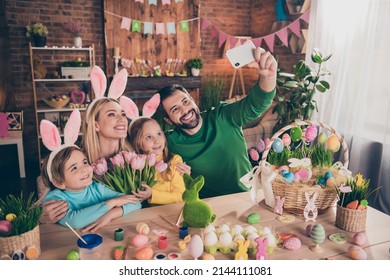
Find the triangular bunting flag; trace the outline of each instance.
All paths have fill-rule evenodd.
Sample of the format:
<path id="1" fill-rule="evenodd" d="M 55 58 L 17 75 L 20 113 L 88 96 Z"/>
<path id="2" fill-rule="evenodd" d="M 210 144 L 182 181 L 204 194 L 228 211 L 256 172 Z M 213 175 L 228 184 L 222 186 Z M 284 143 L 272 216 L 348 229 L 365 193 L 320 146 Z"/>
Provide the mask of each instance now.
<path id="1" fill-rule="evenodd" d="M 221 31 L 219 31 L 219 35 L 218 40 L 219 41 L 218 46 L 220 48 L 226 40 L 227 38 L 227 34 Z"/>
<path id="2" fill-rule="evenodd" d="M 167 32 L 168 36 L 170 34 L 176 34 L 175 23 L 173 22 L 168 22 L 167 25 Z"/>
<path id="3" fill-rule="evenodd" d="M 169 0 L 162 0 L 162 3 L 163 5 L 168 4 L 168 5 L 172 2 Z M 168 34 L 169 34 L 169 33 L 168 32 Z"/>
<path id="4" fill-rule="evenodd" d="M 155 24 L 156 26 L 156 34 L 164 34 L 164 23 L 157 23 Z"/>
<path id="5" fill-rule="evenodd" d="M 298 18 L 297 20 L 296 20 L 287 26 L 287 28 L 291 30 L 298 38 L 301 38 L 302 37 L 301 32 L 300 22 Z"/>
<path id="6" fill-rule="evenodd" d="M 261 38 L 254 38 L 256 39 L 252 39 L 253 44 L 257 47 L 260 47 L 263 39 Z"/>
<path id="7" fill-rule="evenodd" d="M 141 32 L 141 22 L 137 20 L 132 20 L 131 24 L 131 28 L 132 32 Z"/>
<path id="8" fill-rule="evenodd" d="M 232 35 L 229 39 L 230 43 L 230 47 L 233 48 L 234 48 L 238 40 L 239 39 L 233 36 Z"/>
<path id="9" fill-rule="evenodd" d="M 145 3 L 144 2 L 144 0 L 135 0 L 135 2 Z"/>
<path id="10" fill-rule="evenodd" d="M 269 34 L 271 35 L 268 35 L 264 37 L 263 38 L 269 49 L 272 54 L 274 50 L 274 34 Z"/>
<path id="11" fill-rule="evenodd" d="M 299 18 L 301 19 L 308 23 L 309 23 L 310 15 L 310 10 L 308 10 Z"/>
<path id="12" fill-rule="evenodd" d="M 152 22 L 144 22 L 144 34 L 153 34 L 153 26 Z"/>
<path id="13" fill-rule="evenodd" d="M 131 19 L 129 18 L 123 17 L 122 20 L 121 25 L 121 29 L 125 29 L 129 31 L 130 31 L 131 21 Z"/>
<path id="14" fill-rule="evenodd" d="M 157 7 L 157 0 L 148 0 L 149 5 L 156 5 Z"/>
<path id="15" fill-rule="evenodd" d="M 210 22 L 206 19 L 202 18 L 201 21 L 201 31 L 205 30 L 210 24 Z"/>
<path id="16" fill-rule="evenodd" d="M 287 27 L 285 27 L 280 30 L 276 32 L 276 34 L 283 44 L 283 45 L 287 47 L 288 45 L 288 32 Z"/>
<path id="17" fill-rule="evenodd" d="M 211 26 L 211 39 L 214 39 L 218 34 L 218 30 L 213 26 Z"/>
<path id="18" fill-rule="evenodd" d="M 240 38 L 239 37 L 234 47 L 236 47 L 242 45 L 242 42 Z"/>
<path id="19" fill-rule="evenodd" d="M 176 3 L 183 2 L 183 0 L 175 0 Z"/>
<path id="20" fill-rule="evenodd" d="M 188 32 L 189 30 L 189 26 L 188 21 L 182 21 L 178 24 L 180 24 L 181 31 L 184 32 Z"/>

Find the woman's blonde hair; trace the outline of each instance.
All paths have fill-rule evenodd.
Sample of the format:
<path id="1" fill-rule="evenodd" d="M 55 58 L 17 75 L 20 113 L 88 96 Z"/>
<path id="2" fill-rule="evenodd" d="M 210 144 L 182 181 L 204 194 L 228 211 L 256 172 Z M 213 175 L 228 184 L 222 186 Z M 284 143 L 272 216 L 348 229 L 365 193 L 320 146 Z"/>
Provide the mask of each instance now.
<path id="1" fill-rule="evenodd" d="M 52 182 L 53 181 L 60 183 L 61 183 L 66 180 L 65 179 L 64 172 L 66 163 L 69 159 L 74 151 L 81 151 L 81 149 L 75 146 L 71 146 L 63 149 L 56 154 L 52 161 L 51 168 L 52 178 Z M 57 188 L 54 185 L 50 180 L 47 171 L 47 165 L 49 157 L 49 155 L 44 159 L 41 170 L 41 174 L 42 180 L 45 186 L 50 188 L 51 189 Z"/>
<path id="2" fill-rule="evenodd" d="M 119 101 L 115 99 L 109 98 L 103 98 L 98 100 L 93 104 L 92 108 L 88 108 L 88 113 L 85 117 L 83 121 L 82 128 L 83 135 L 82 146 L 86 153 L 89 162 L 92 163 L 101 158 L 101 151 L 99 143 L 99 138 L 98 134 L 96 130 L 96 123 L 99 119 L 100 113 L 104 105 L 110 102 L 114 102 L 120 105 Z M 119 140 L 118 151 L 114 152 L 116 153 L 123 150 L 132 150 L 126 143 L 126 138 L 124 138 Z"/>
<path id="3" fill-rule="evenodd" d="M 152 121 L 158 124 L 159 125 L 157 121 L 151 118 L 146 118 L 142 117 L 133 121 L 129 129 L 128 134 L 128 138 L 131 145 L 136 153 L 141 154 L 147 154 L 147 152 L 142 149 L 142 136 L 143 128 L 145 124 Z M 167 163 L 171 160 L 173 156 L 168 150 L 167 145 L 167 141 L 165 141 L 165 145 L 163 149 L 163 161 Z M 162 174 L 164 179 L 170 179 L 170 170 L 168 167 Z"/>

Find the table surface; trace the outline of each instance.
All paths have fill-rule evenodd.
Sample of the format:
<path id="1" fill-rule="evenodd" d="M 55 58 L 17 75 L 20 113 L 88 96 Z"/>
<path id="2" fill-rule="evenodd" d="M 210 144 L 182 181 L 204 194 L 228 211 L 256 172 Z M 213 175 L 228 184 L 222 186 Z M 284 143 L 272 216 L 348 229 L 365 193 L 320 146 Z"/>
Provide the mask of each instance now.
<path id="1" fill-rule="evenodd" d="M 299 250 L 291 251 L 278 246 L 269 257 L 276 260 L 303 259 L 307 260 L 316 259 L 350 259 L 347 254 L 348 247 L 353 245 L 352 239 L 355 233 L 347 232 L 335 227 L 335 219 L 336 207 L 331 208 L 325 213 L 318 216 L 316 222 L 322 224 L 327 236 L 336 232 L 344 232 L 348 238 L 346 243 L 338 244 L 326 238 L 321 247 L 323 251 L 319 253 L 313 251 L 309 248 L 315 244 L 306 234 L 306 226 L 312 222 L 305 222 L 304 217 L 297 215 L 292 223 L 283 223 L 276 219 L 278 215 L 265 205 L 263 199 L 257 206 L 250 201 L 250 194 L 245 192 L 236 194 L 210 198 L 205 200 L 210 206 L 217 217 L 213 224 L 216 228 L 224 223 L 232 227 L 237 224 L 247 226 L 246 217 L 253 212 L 260 214 L 262 220 L 254 227 L 261 229 L 266 226 L 278 233 L 293 233 L 301 240 L 302 246 Z M 118 246 L 127 246 L 129 241 L 136 233 L 136 225 L 141 222 L 147 223 L 152 231 L 148 234 L 149 244 L 155 254 L 161 252 L 167 254 L 174 252 L 181 254 L 181 259 L 191 259 L 188 249 L 180 250 L 178 246 L 179 240 L 178 228 L 174 226 L 178 219 L 184 203 L 178 203 L 141 209 L 113 221 L 104 227 L 99 229 L 97 233 L 103 236 L 104 241 L 102 247 L 102 259 L 113 260 L 113 247 Z M 369 207 L 367 214 L 366 232 L 368 243 L 363 247 L 369 259 L 386 260 L 390 259 L 390 216 Z M 59 260 L 66 259 L 66 253 L 73 249 L 77 249 L 77 237 L 66 227 L 56 224 L 40 224 L 41 252 L 40 259 L 45 260 L 55 259 Z M 164 250 L 157 249 L 157 231 L 166 231 L 168 239 L 168 248 Z M 124 231 L 124 241 L 114 241 L 114 230 L 121 227 Z M 127 248 L 126 259 L 135 259 L 136 248 L 129 244 Z M 217 259 L 234 259 L 234 253 L 227 255 L 218 252 L 213 256 Z M 189 235 L 197 234 L 202 235 L 202 229 L 190 228 Z"/>

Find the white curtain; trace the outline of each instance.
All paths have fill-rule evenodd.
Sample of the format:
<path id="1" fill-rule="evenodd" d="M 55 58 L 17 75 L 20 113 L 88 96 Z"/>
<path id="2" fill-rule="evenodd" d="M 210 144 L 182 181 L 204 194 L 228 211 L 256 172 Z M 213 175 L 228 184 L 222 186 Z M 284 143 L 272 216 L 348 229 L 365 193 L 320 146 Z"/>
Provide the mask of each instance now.
<path id="1" fill-rule="evenodd" d="M 350 169 L 355 172 L 361 171 L 367 177 L 371 179 L 371 188 L 382 186 L 379 192 L 370 198 L 376 208 L 390 215 L 390 48 L 390 0 L 312 0 L 308 35 L 306 61 L 314 67 L 310 57 L 313 47 L 321 50 L 323 54 L 333 54 L 332 58 L 324 65 L 333 74 L 329 79 L 331 90 L 323 94 L 318 92 L 315 99 L 319 102 L 319 113 L 313 117 L 332 126 L 345 137 L 350 147 L 351 157 Z"/>

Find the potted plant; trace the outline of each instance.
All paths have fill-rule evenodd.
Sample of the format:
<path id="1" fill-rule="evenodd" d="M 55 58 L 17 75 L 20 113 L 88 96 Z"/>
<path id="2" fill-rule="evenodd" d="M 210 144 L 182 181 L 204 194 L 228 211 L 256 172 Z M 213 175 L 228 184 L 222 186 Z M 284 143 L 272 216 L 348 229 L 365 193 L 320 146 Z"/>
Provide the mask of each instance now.
<path id="1" fill-rule="evenodd" d="M 224 85 L 224 81 L 218 78 L 214 75 L 213 74 L 209 76 L 205 82 L 202 87 L 201 104 L 201 110 L 204 111 L 212 107 L 216 107 L 221 99 L 221 95 Z"/>
<path id="2" fill-rule="evenodd" d="M 317 103 L 314 99 L 316 92 L 325 92 L 330 88 L 330 84 L 323 77 L 332 74 L 326 69 L 322 67 L 323 63 L 330 59 L 332 55 L 323 56 L 319 49 L 314 49 L 311 58 L 314 63 L 318 65 L 317 69 L 313 69 L 303 60 L 301 60 L 294 65 L 293 73 L 288 73 L 278 70 L 277 85 L 277 93 L 274 100 L 276 102 L 272 112 L 278 114 L 277 121 L 273 129 L 273 134 L 281 128 L 297 120 L 310 120 L 315 109 L 318 113 Z"/>
<path id="3" fill-rule="evenodd" d="M 74 35 L 74 46 L 77 48 L 81 48 L 82 46 L 82 38 L 80 37 L 81 29 L 81 24 L 79 20 L 77 21 L 69 22 L 64 24 L 64 29 Z"/>
<path id="4" fill-rule="evenodd" d="M 48 30 L 46 26 L 45 26 L 41 23 L 36 23 L 26 26 L 26 34 L 27 38 L 31 38 L 33 43 L 34 43 L 34 46 L 39 47 L 44 47 L 46 44 L 46 37 L 48 34 Z"/>
<path id="5" fill-rule="evenodd" d="M 200 70 L 201 69 L 203 68 L 203 63 L 201 59 L 199 58 L 193 58 L 195 59 L 190 59 L 187 63 L 188 68 L 192 69 L 191 70 L 192 76 L 199 76 Z"/>

